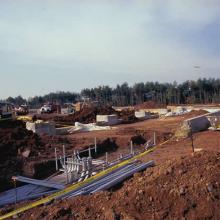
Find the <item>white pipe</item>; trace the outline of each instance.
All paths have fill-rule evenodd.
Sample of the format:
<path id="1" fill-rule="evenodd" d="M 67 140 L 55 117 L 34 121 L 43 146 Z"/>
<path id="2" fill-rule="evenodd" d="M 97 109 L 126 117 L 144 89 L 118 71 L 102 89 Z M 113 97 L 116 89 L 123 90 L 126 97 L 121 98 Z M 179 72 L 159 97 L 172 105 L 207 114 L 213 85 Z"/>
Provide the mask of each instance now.
<path id="1" fill-rule="evenodd" d="M 57 150 L 55 146 L 55 161 L 56 171 L 58 171 L 58 163 L 57 154 Z"/>
<path id="2" fill-rule="evenodd" d="M 89 156 L 91 159 L 91 150 L 90 146 L 88 150 L 89 152 Z"/>
<path id="3" fill-rule="evenodd" d="M 148 161 L 150 162 L 141 165 L 123 174 L 117 178 L 113 179 L 110 181 L 109 181 L 105 184 L 104 184 L 101 186 L 90 192 L 90 193 L 94 193 L 99 191 L 101 190 L 105 190 L 117 184 L 130 176 L 131 176 L 135 173 L 147 168 L 154 165 L 154 161 Z"/>
<path id="4" fill-rule="evenodd" d="M 63 152 L 64 164 L 65 164 L 66 153 L 65 152 L 65 145 L 63 145 Z"/>
<path id="5" fill-rule="evenodd" d="M 108 152 L 106 152 L 106 165 L 108 165 Z"/>
<path id="6" fill-rule="evenodd" d="M 95 144 L 95 155 L 97 152 L 97 143 L 96 136 L 94 140 Z"/>

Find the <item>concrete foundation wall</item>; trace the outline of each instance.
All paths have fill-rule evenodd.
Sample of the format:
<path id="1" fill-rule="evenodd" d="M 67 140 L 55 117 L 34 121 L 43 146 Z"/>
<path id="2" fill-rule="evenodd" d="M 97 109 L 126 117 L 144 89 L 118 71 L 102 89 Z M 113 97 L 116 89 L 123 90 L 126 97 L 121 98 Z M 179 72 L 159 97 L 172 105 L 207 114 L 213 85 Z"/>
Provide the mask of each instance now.
<path id="1" fill-rule="evenodd" d="M 108 125 L 115 125 L 119 123 L 119 121 L 117 115 L 98 115 L 97 114 L 96 119 L 97 124 Z"/>
<path id="2" fill-rule="evenodd" d="M 150 119 L 151 118 L 151 114 L 150 113 L 143 110 L 139 110 L 141 111 L 135 111 L 135 117 L 139 119 Z"/>
<path id="3" fill-rule="evenodd" d="M 208 120 L 208 116 L 220 116 L 220 111 L 215 111 L 217 112 L 210 113 L 200 116 L 189 119 L 184 121 L 183 126 L 188 127 L 190 130 L 190 126 L 192 130 L 194 132 L 202 131 L 208 129 L 210 126 L 210 121 Z"/>
<path id="4" fill-rule="evenodd" d="M 51 122 L 27 122 L 26 125 L 26 129 L 29 130 L 33 131 L 35 133 L 40 134 L 44 134 L 55 135 L 56 133 L 55 123 Z"/>
<path id="5" fill-rule="evenodd" d="M 205 110 L 211 113 L 216 112 L 214 111 L 219 111 L 220 109 L 220 104 L 219 106 L 215 105 L 183 105 L 179 106 L 167 106 L 167 110 L 168 108 L 171 112 L 175 112 L 182 108 L 185 108 L 187 110 Z"/>

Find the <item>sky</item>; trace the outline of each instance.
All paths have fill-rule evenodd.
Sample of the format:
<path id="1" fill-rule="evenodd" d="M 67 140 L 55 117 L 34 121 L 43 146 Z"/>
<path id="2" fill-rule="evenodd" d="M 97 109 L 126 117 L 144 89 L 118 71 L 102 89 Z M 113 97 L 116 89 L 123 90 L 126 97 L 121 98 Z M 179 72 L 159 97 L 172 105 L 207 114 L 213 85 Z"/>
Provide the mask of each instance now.
<path id="1" fill-rule="evenodd" d="M 137 82 L 155 81 L 166 82 L 193 80 L 205 77 L 219 78 L 220 74 L 220 0 L 214 0 L 122 0 L 21 0 L 0 0 L 0 98 L 4 98 L 21 95 L 25 98 L 57 91 L 67 91 L 78 92 L 84 88 L 90 88 L 102 85 L 107 85 L 114 87 L 119 83 L 128 82 L 130 86 Z"/>

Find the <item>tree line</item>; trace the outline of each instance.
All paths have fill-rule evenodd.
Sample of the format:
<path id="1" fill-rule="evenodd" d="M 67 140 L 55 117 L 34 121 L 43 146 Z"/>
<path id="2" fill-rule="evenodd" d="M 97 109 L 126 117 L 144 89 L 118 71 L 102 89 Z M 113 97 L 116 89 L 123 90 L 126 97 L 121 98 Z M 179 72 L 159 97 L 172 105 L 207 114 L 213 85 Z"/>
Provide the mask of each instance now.
<path id="1" fill-rule="evenodd" d="M 87 97 L 93 100 L 96 100 L 104 104 L 109 104 L 118 106 L 122 106 L 140 104 L 146 101 L 153 101 L 157 103 L 165 105 L 172 104 L 178 105 L 179 104 L 197 104 L 216 103 L 220 103 L 220 79 L 214 79 L 212 78 L 208 79 L 205 78 L 194 81 L 190 80 L 179 84 L 177 82 L 169 83 L 150 82 L 142 83 L 144 82 L 134 84 L 133 86 L 129 86 L 126 82 L 113 88 L 108 87 L 110 86 L 100 86 L 95 88 L 89 89 L 83 89 L 81 92 L 81 96 Z"/>
<path id="2" fill-rule="evenodd" d="M 87 88 L 83 89 L 80 93 L 66 92 L 60 92 L 50 93 L 46 95 L 42 96 L 36 96 L 32 98 L 25 99 L 20 96 L 14 98 L 10 97 L 5 101 L 18 105 L 26 103 L 33 107 L 38 107 L 42 105 L 47 102 L 52 102 L 61 104 L 68 103 L 74 103 L 78 101 L 83 101 L 84 99 L 88 99 L 92 101 L 97 101 L 101 104 L 105 105 L 124 106 L 131 105 L 140 104 L 147 101 L 153 101 L 159 104 L 167 105 L 172 104 L 178 105 L 179 104 L 199 104 L 220 103 L 220 79 L 216 79 L 212 78 L 208 79 L 205 78 L 194 81 L 190 80 L 178 84 L 177 82 L 169 83 L 149 82 L 143 83 L 145 82 L 136 83 L 132 86 L 129 86 L 126 82 L 120 85 L 119 84 L 114 88 L 107 86 L 100 86 L 93 88 Z"/>

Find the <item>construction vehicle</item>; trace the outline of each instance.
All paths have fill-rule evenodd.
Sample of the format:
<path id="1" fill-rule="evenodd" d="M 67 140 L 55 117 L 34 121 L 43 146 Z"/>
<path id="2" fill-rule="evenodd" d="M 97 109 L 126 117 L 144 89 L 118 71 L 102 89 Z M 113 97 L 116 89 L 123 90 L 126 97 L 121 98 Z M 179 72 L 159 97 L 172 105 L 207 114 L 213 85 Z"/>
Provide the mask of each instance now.
<path id="1" fill-rule="evenodd" d="M 83 98 L 83 101 L 77 102 L 77 103 L 73 105 L 75 109 L 76 112 L 80 111 L 84 108 L 91 107 L 96 107 L 100 106 L 100 103 L 97 101 L 93 101 L 89 99 L 91 98 Z"/>
<path id="2" fill-rule="evenodd" d="M 42 114 L 46 113 L 48 114 L 52 113 L 56 113 L 60 114 L 61 112 L 61 106 L 58 104 L 49 103 L 44 105 L 40 108 L 40 113 Z"/>
<path id="3" fill-rule="evenodd" d="M 75 111 L 75 107 L 73 103 L 64 103 L 63 106 L 62 110 L 61 108 L 61 113 L 64 114 L 74 114 L 76 110 Z"/>
<path id="4" fill-rule="evenodd" d="M 27 115 L 29 113 L 29 109 L 27 105 L 21 105 L 17 108 L 15 108 L 15 111 L 16 115 L 20 116 L 23 115 Z"/>
<path id="5" fill-rule="evenodd" d="M 13 118 L 14 112 L 14 106 L 10 103 L 4 102 L 0 102 L 0 120 L 6 119 L 10 119 Z"/>

